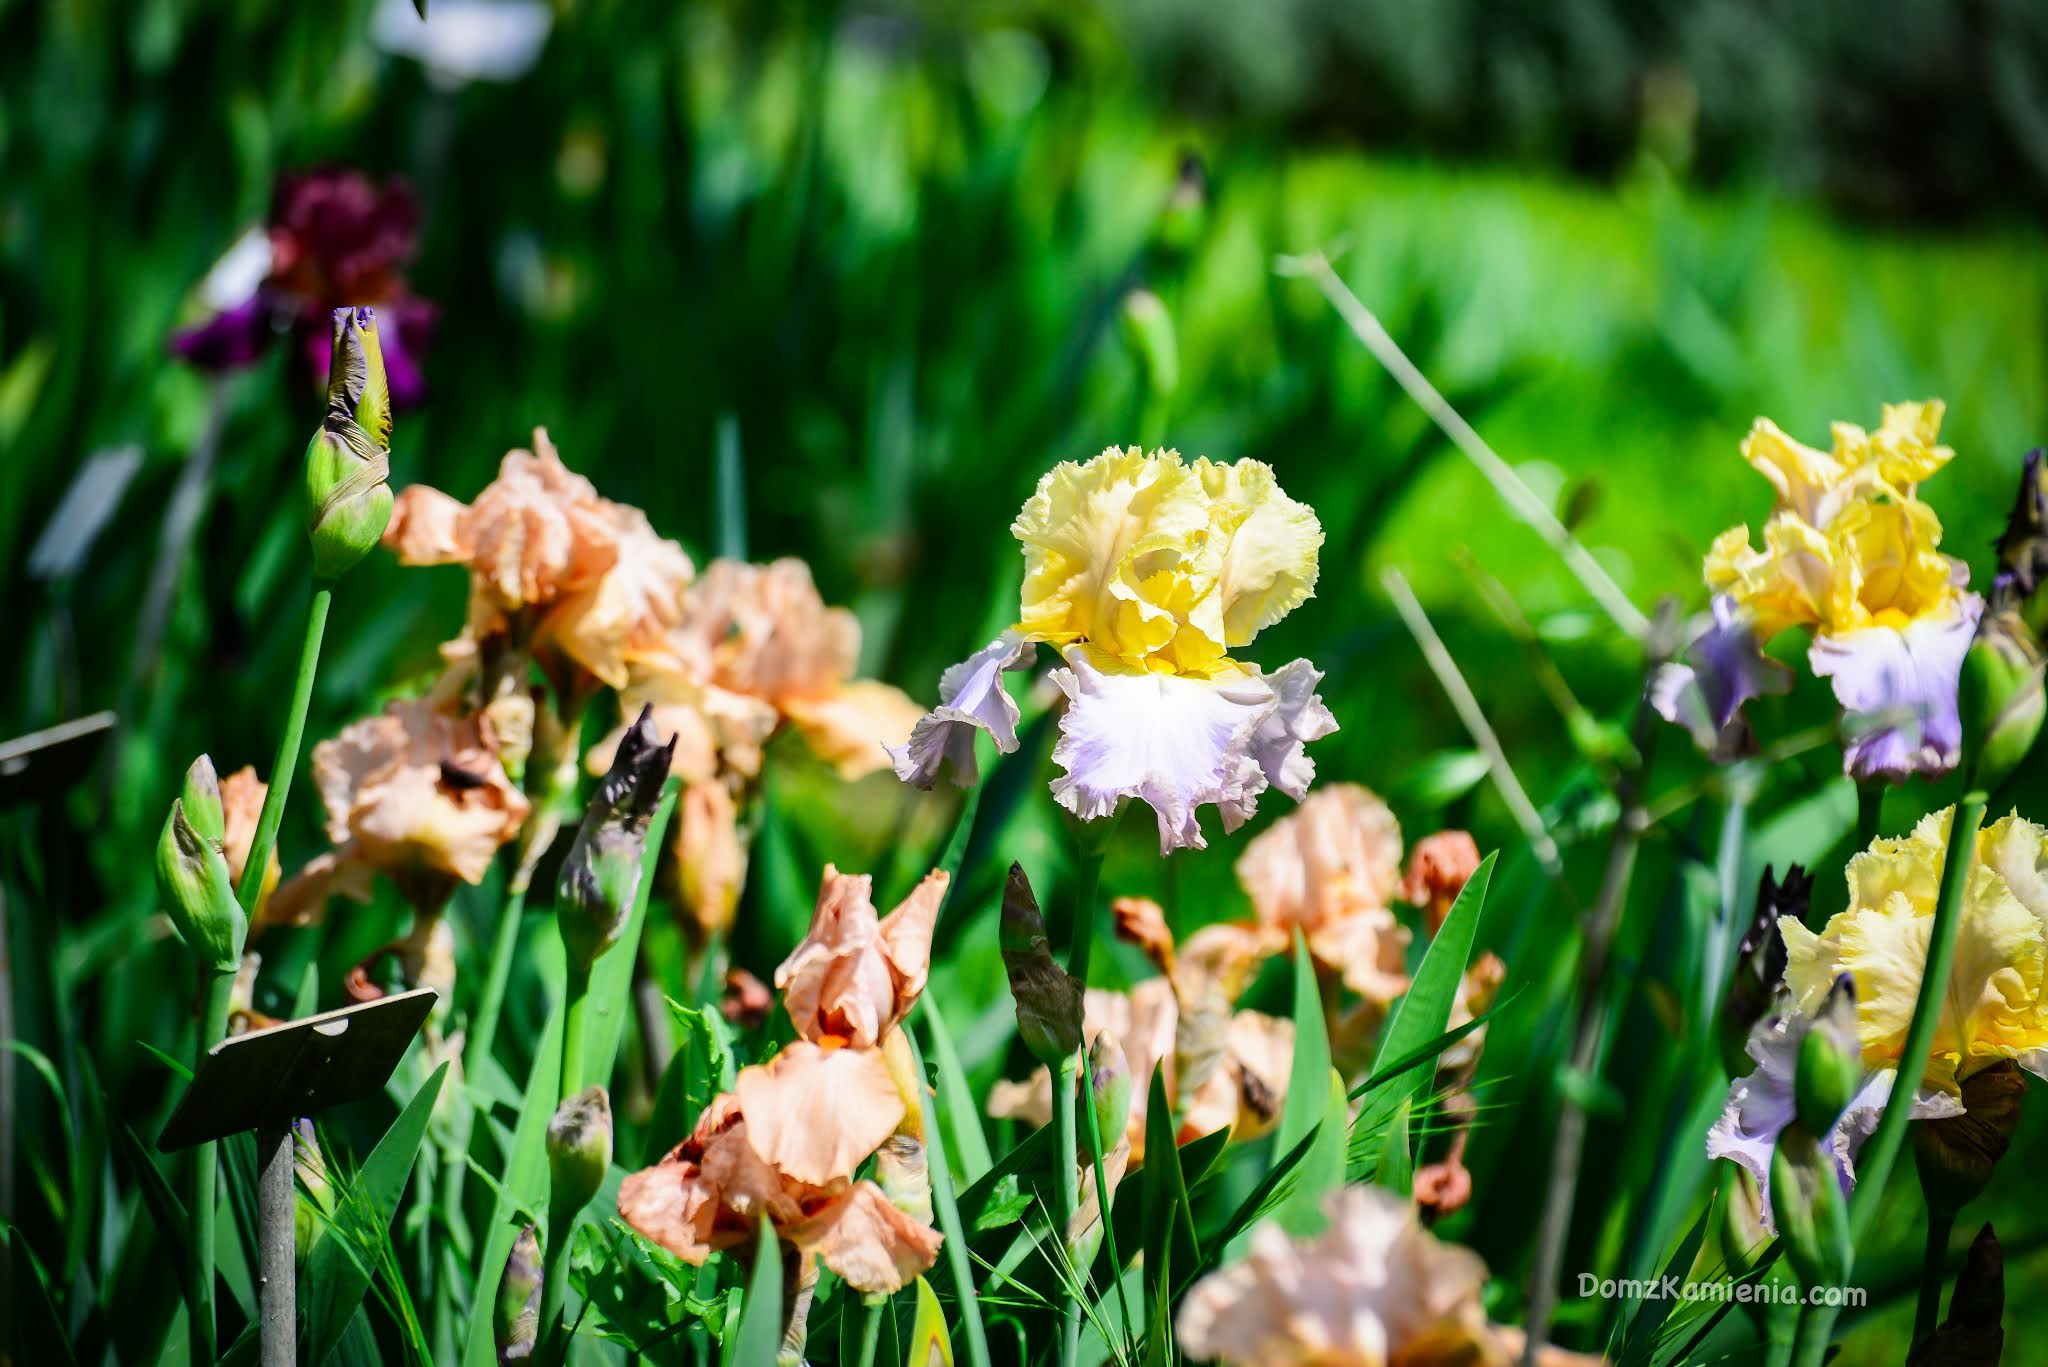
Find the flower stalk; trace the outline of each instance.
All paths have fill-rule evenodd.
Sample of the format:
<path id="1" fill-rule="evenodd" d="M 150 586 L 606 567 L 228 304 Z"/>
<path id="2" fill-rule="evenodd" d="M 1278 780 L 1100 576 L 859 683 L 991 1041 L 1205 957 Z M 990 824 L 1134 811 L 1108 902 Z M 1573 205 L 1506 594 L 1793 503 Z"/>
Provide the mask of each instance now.
<path id="1" fill-rule="evenodd" d="M 1855 1244 L 1869 1229 L 1887 1179 L 1904 1140 L 1913 1101 L 1925 1071 L 1946 994 L 1977 833 L 1988 802 L 1982 790 L 1972 790 L 1957 804 L 1948 835 L 1941 879 L 1919 991 L 1889 1099 L 1879 1125 L 1859 1156 L 1857 1185 L 1849 1203 L 1850 1249 L 1844 1276 L 1852 1269 Z M 1793 1367 L 1822 1367 L 1841 1307 L 1812 1304 L 1801 1310 L 1792 1359 Z"/>

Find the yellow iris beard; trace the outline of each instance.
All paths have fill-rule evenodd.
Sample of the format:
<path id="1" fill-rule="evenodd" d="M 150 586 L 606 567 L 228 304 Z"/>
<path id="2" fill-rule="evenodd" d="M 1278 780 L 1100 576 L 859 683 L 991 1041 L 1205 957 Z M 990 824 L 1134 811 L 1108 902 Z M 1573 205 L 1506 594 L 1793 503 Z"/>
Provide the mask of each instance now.
<path id="1" fill-rule="evenodd" d="M 1993 1062 L 2048 1047 L 2048 992 L 2044 992 L 2044 969 L 2048 969 L 2048 876 L 2048 832 L 2014 814 L 1980 831 L 1961 915 L 1954 964 L 1924 1084 L 1955 1095 L 1961 1080 Z M 1799 1011 L 1817 1011 L 1836 975 L 1847 971 L 1856 985 L 1859 1037 L 1866 1066 L 1893 1067 L 1900 1058 L 1920 988 L 1952 808 L 1929 815 L 1904 839 L 1880 839 L 1849 863 L 1851 905 L 1817 934 L 1794 921 L 1781 923 L 1788 954 L 1786 982 Z"/>
<path id="2" fill-rule="evenodd" d="M 1704 577 L 1710 590 L 1731 594 L 1756 620 L 1758 638 L 1767 640 L 1788 627 L 1807 627 L 1820 635 L 1839 636 L 1870 626 L 1898 626 L 1956 608 L 1955 563 L 1938 551 L 1942 527 L 1931 507 L 1913 496 L 1916 483 L 1945 465 L 1953 451 L 1935 443 L 1944 407 L 1937 401 L 1885 406 L 1883 424 L 1873 433 L 1843 422 L 1835 424 L 1832 454 L 1804 446 L 1762 418 L 1742 445 L 1744 457 L 1778 493 L 1777 508 L 1764 526 L 1762 548 L 1751 547 L 1748 527 L 1733 527 L 1717 537 L 1705 560 Z"/>
<path id="3" fill-rule="evenodd" d="M 1011 528 L 1026 553 L 1019 631 L 1026 638 L 1063 646 L 1080 642 L 1130 669 L 1205 677 L 1239 671 L 1227 655 L 1312 595 L 1323 534 L 1312 510 L 1282 493 L 1270 467 L 1257 461 L 1185 463 L 1176 451 L 1146 453 L 1134 448 L 1108 450 L 1086 463 L 1062 462 L 1045 476 Z"/>

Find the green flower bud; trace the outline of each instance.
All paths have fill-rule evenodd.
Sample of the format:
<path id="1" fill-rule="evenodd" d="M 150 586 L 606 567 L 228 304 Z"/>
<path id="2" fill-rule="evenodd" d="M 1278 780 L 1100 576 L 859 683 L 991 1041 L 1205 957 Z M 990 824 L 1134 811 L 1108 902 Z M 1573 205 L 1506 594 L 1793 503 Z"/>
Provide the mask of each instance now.
<path id="1" fill-rule="evenodd" d="M 2043 656 L 2040 644 L 2021 614 L 2017 585 L 2002 576 L 1992 591 L 1976 635 L 1963 660 L 1958 698 L 1966 750 L 1974 759 L 1974 782 L 1988 790 L 1996 787 L 2027 757 L 2040 733 L 2048 703 L 2043 691 Z"/>
<path id="2" fill-rule="evenodd" d="M 1128 1122 L 1132 1089 L 1132 1075 L 1125 1051 L 1111 1034 L 1106 1031 L 1097 1035 L 1090 1045 L 1088 1058 L 1089 1080 L 1099 1134 L 1105 1151 L 1113 1147 L 1124 1134 Z"/>
<path id="3" fill-rule="evenodd" d="M 1081 1048 L 1083 1009 L 1083 985 L 1057 964 L 1051 952 L 1042 915 L 1021 865 L 1013 862 L 1002 899 L 1000 931 L 1001 952 L 1017 1009 L 1020 1033 L 1033 1056 L 1052 1068 Z M 1078 933 L 1089 933 L 1084 925 Z"/>
<path id="4" fill-rule="evenodd" d="M 1847 1203 L 1832 1156 L 1804 1125 L 1795 1121 L 1781 1133 L 1772 1158 L 1770 1192 L 1774 1215 L 1788 1258 L 1805 1287 L 1841 1286 L 1849 1266 L 1850 1238 Z"/>
<path id="5" fill-rule="evenodd" d="M 583 821 L 562 865 L 557 890 L 557 920 L 573 972 L 588 973 L 594 961 L 623 935 L 639 886 L 648 828 L 670 768 L 675 742 L 658 743 L 649 706 L 623 735 L 610 768 L 591 799 Z"/>
<path id="6" fill-rule="evenodd" d="M 156 872 L 163 901 L 179 937 L 207 969 L 232 974 L 238 967 L 248 921 L 235 896 L 223 845 L 225 819 L 217 778 L 209 757 L 202 756 L 188 769 L 179 799 L 175 799 L 160 836 L 156 854 Z"/>
<path id="7" fill-rule="evenodd" d="M 613 1124 L 608 1095 L 602 1086 L 593 1086 L 565 1100 L 550 1120 L 545 1141 L 550 1170 L 550 1209 L 562 1217 L 560 1228 L 566 1230 L 567 1220 L 586 1206 L 601 1187 L 612 1157 Z"/>
<path id="8" fill-rule="evenodd" d="M 354 566 L 381 539 L 394 507 L 388 480 L 390 405 L 374 310 L 366 306 L 334 310 L 327 412 L 322 425 L 308 444 L 306 459 L 306 516 L 316 579 L 333 580 Z"/>
<path id="9" fill-rule="evenodd" d="M 1179 380 L 1178 347 L 1173 320 L 1159 297 L 1150 290 L 1132 289 L 1123 299 L 1122 324 L 1126 343 L 1143 367 L 1150 390 L 1156 396 L 1170 395 L 1177 389 Z"/>
<path id="10" fill-rule="evenodd" d="M 293 1124 L 294 1149 L 293 1160 L 298 1187 L 294 1213 L 295 1245 L 299 1257 L 303 1259 L 325 1233 L 336 1209 L 336 1195 L 310 1118 L 301 1118 Z"/>
<path id="11" fill-rule="evenodd" d="M 1741 1279 L 1758 1267 L 1760 1258 L 1771 1242 L 1771 1234 L 1763 1223 L 1761 1194 L 1753 1176 L 1737 1164 L 1726 1162 L 1721 1186 L 1720 1215 L 1720 1245 L 1728 1276 Z"/>
<path id="12" fill-rule="evenodd" d="M 1985 1189 L 2009 1146 L 2020 1117 L 2020 1107 L 2026 1091 L 2026 1076 L 2013 1060 L 2003 1060 L 1964 1079 L 1961 1086 L 1964 1115 L 1913 1122 L 1911 1128 L 1917 1165 L 1927 1205 L 1931 1211 L 1953 1215 Z"/>
<path id="13" fill-rule="evenodd" d="M 1812 1133 L 1828 1133 L 1865 1081 L 1857 1032 L 1856 1001 L 1853 982 L 1847 974 L 1839 975 L 1799 1045 L 1794 1080 L 1794 1099 L 1800 1123 Z"/>
<path id="14" fill-rule="evenodd" d="M 540 1304 L 543 1291 L 543 1271 L 536 1226 L 529 1223 L 521 1231 L 508 1258 L 499 1286 L 494 1309 L 493 1328 L 499 1364 L 531 1360 L 537 1346 Z"/>

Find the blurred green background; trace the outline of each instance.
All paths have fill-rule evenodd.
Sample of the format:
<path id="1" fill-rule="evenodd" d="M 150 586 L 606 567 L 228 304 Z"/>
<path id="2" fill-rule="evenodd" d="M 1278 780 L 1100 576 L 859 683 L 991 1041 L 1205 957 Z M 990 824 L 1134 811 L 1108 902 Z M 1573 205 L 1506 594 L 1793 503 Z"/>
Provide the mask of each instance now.
<path id="1" fill-rule="evenodd" d="M 1255 654 L 1316 659 L 1343 730 L 1313 751 L 1322 773 L 1389 793 L 1413 836 L 1461 823 L 1509 854 L 1481 939 L 1506 957 L 1517 1001 L 1493 1032 L 1474 1206 L 1449 1229 L 1488 1256 L 1511 1316 L 1532 1241 L 1575 938 L 1378 583 L 1388 565 L 1409 575 L 1589 895 L 1613 815 L 1598 721 L 1623 721 L 1640 686 L 1640 657 L 1356 343 L 1312 284 L 1274 274 L 1276 255 L 1326 249 L 1349 285 L 1646 610 L 1667 594 L 1694 610 L 1707 540 L 1769 504 L 1735 448 L 1758 413 L 1817 443 L 1834 417 L 1874 425 L 1881 401 L 1942 395 L 1958 459 L 1924 490 L 1982 579 L 2021 453 L 2047 431 L 2048 10 L 2025 3 L 1442 3 L 743 5 L 556 4 L 530 65 L 463 80 L 464 50 L 422 54 L 403 3 L 0 3 L 0 592 L 8 634 L 0 729 L 11 736 L 105 707 L 121 713 L 112 746 L 58 798 L 0 815 L 15 1028 L 55 1057 L 93 1056 L 117 1111 L 161 1114 L 166 1080 L 131 1041 L 176 1038 L 188 1011 L 174 946 L 135 936 L 154 906 L 147 856 L 177 773 L 202 749 L 225 771 L 268 760 L 295 653 L 306 569 L 296 484 L 319 393 L 291 347 L 222 380 L 171 359 L 166 338 L 204 315 L 194 290 L 218 257 L 266 215 L 280 173 L 339 165 L 408 181 L 423 213 L 411 287 L 439 308 L 423 406 L 398 416 L 392 472 L 467 497 L 542 423 L 569 464 L 699 553 L 798 554 L 865 625 L 864 668 L 930 701 L 939 670 L 987 637 L 1018 572 L 1008 521 L 1050 463 L 1134 441 L 1270 462 L 1328 530 L 1319 594 Z M 1651 780 L 1670 815 L 1647 844 L 1622 942 L 1625 1003 L 1566 1267 L 1629 1276 L 1682 1234 L 1704 1165 L 1684 1127 L 1705 1036 L 1688 928 L 1725 900 L 1744 908 L 1764 859 L 1824 860 L 1854 815 L 1830 745 L 1761 770 L 1739 857 L 1717 867 L 1729 794 L 1671 732 Z M 909 873 L 943 834 L 950 809 L 878 778 L 847 794 L 795 759 L 777 781 L 738 947 L 758 971 L 794 942 L 820 862 Z M 427 670 L 461 619 L 461 575 L 400 569 L 377 555 L 338 594 L 308 737 L 320 738 Z M 1227 867 L 1248 832 L 1161 867 L 1134 820 L 1110 864 L 1110 889 L 1165 895 L 1183 927 L 1242 910 Z M 1003 1069 L 1009 1044 L 992 923 L 981 916 L 936 979 L 979 1080 Z M 1984 1200 L 2014 1266 L 2008 1328 L 2038 1316 L 2048 1176 L 2022 1152 Z M 136 449 L 97 534 L 30 557 L 93 452 Z M 1065 854 L 1048 802 L 1027 799 L 1000 844 L 1056 877 Z M 1828 719 L 1829 699 L 1813 683 L 1757 712 L 1767 741 Z M 724 420 L 743 454 L 743 515 L 721 518 L 712 458 Z M 1172 343 L 1147 353 L 1124 321 L 1134 289 L 1163 302 Z M 310 786 L 295 795 L 282 842 L 288 870 L 319 847 Z M 1897 1306 L 1884 1312 L 1843 1362 L 1898 1360 Z M 1566 1327 L 1597 1342 L 1604 1307 L 1565 1301 Z M 1947 798 L 1914 790 L 1893 799 L 1887 830 Z M 1911 1280 L 1917 1235 L 1869 1275 Z M 2048 1156 L 2048 1115 L 2030 1114 L 2021 1149 Z M 2048 817 L 2048 793 L 2030 779 L 2023 810 Z M 26 1099 L 21 1134 L 53 1123 Z"/>

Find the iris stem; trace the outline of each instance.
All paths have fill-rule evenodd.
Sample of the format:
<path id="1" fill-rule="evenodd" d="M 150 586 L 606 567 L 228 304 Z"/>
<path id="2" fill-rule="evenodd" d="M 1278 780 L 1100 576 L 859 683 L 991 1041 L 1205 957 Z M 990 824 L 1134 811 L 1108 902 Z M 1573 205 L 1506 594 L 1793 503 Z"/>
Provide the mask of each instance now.
<path id="1" fill-rule="evenodd" d="M 1856 1245 L 1870 1228 L 1887 1179 L 1901 1148 L 1946 998 L 1963 903 L 1974 858 L 1976 836 L 1986 811 L 1987 797 L 1980 789 L 1966 793 L 1953 812 L 1920 988 L 1891 1091 L 1879 1125 L 1859 1155 L 1857 1183 L 1849 1204 L 1850 1244 L 1844 1259 L 1844 1276 L 1853 1269 Z M 1810 1304 L 1802 1310 L 1792 1360 L 1793 1367 L 1822 1367 L 1841 1307 Z"/>
<path id="2" fill-rule="evenodd" d="M 1074 893 L 1069 920 L 1068 973 L 1085 988 L 1091 960 L 1097 895 L 1105 852 L 1116 818 L 1108 818 L 1098 830 L 1084 823 L 1076 827 L 1078 855 Z M 1079 1204 L 1079 1122 L 1075 1105 L 1081 1055 L 1078 1049 L 1062 1059 L 1054 1078 L 1054 1124 L 1060 1148 L 1058 1193 L 1054 1237 L 1064 1251 Z M 1078 1283 L 1082 1269 L 1075 1268 L 1075 1286 L 1062 1285 L 1061 1298 L 1063 1328 L 1061 1362 L 1070 1367 L 1078 1360 L 1082 1313 Z"/>
<path id="3" fill-rule="evenodd" d="M 1954 1212 L 1942 1213 L 1929 1209 L 1927 1236 L 1912 1343 L 1915 1347 L 1927 1341 L 1934 1333 L 1939 1316 L 1941 1295 L 1944 1286 L 1946 1257 L 1955 1221 Z"/>
<path id="4" fill-rule="evenodd" d="M 584 1042 L 590 982 L 589 969 L 570 965 L 567 992 L 560 1098 L 566 1100 L 584 1088 L 583 1076 L 586 1050 Z"/>
<path id="5" fill-rule="evenodd" d="M 491 1057 L 524 915 L 525 891 L 512 892 L 503 904 L 493 940 L 484 984 L 463 1050 L 464 1076 L 479 1077 L 485 1061 Z M 464 1103 L 457 1115 L 442 1178 L 442 1214 L 457 1239 L 460 1250 L 467 1257 L 468 1231 L 462 1208 L 468 1166 L 466 1160 L 473 1131 L 474 1109 Z"/>
<path id="6" fill-rule="evenodd" d="M 861 1337 L 857 1367 L 873 1367 L 877 1350 L 883 1311 L 887 1304 L 886 1298 L 863 1301 L 862 1314 Z"/>
<path id="7" fill-rule="evenodd" d="M 1096 903 L 1108 832 L 1098 834 L 1084 830 L 1078 836 L 1078 856 L 1073 900 L 1069 926 L 1068 972 L 1085 987 L 1091 962 Z"/>
<path id="8" fill-rule="evenodd" d="M 218 1143 L 210 1140 L 195 1146 L 190 1228 L 193 1274 L 190 1339 L 194 1364 L 212 1364 L 216 1359 L 215 1286 L 215 1258 L 218 1193 Z M 235 973 L 208 969 L 204 971 L 202 1012 L 194 1057 L 195 1072 L 211 1049 L 224 1038 Z"/>
<path id="9" fill-rule="evenodd" d="M 1127 1341 L 1133 1337 L 1134 1331 L 1123 1277 L 1124 1265 L 1116 1242 L 1111 1215 L 1110 1193 L 1106 1181 L 1103 1160 L 1103 1138 L 1095 1104 L 1092 1071 L 1088 1074 L 1089 1098 L 1083 1112 L 1096 1188 L 1098 1215 L 1109 1256 L 1119 1309 Z"/>
<path id="10" fill-rule="evenodd" d="M 1059 1143 L 1059 1202 L 1054 1214 L 1053 1240 L 1064 1252 L 1079 1200 L 1076 1095 L 1080 1056 L 1078 1051 L 1063 1057 L 1054 1078 L 1054 1124 Z M 1063 1277 L 1061 1295 L 1062 1317 L 1062 1345 L 1060 1361 L 1064 1367 L 1073 1367 L 1078 1360 L 1082 1310 L 1078 1285 L 1082 1270 L 1076 1267 L 1071 1285 Z"/>
<path id="11" fill-rule="evenodd" d="M 332 595 L 332 587 L 321 583 L 314 588 L 291 699 L 250 850 L 235 894 L 244 914 L 253 914 L 276 843 L 301 745 Z M 217 1144 L 209 1142 L 196 1146 L 190 1231 L 194 1285 L 190 1339 L 196 1364 L 215 1361 L 216 1335 L 214 1295 L 218 1163 Z M 203 1008 L 195 1052 L 195 1068 L 225 1035 L 234 972 L 206 972 Z"/>
<path id="12" fill-rule="evenodd" d="M 238 901 L 246 913 L 253 913 L 276 842 L 300 751 L 313 683 L 316 675 L 332 594 L 332 586 L 317 584 L 310 602 L 302 649 L 285 726 L 269 776 L 266 794 L 237 892 Z"/>
<path id="13" fill-rule="evenodd" d="M 927 1153 L 935 1212 L 943 1238 L 942 1250 L 948 1261 L 960 1320 L 967 1337 L 967 1362 L 973 1367 L 990 1367 L 991 1358 L 973 1277 L 972 1263 L 945 1147 L 944 1126 L 933 1127 Z M 916 1038 L 906 1029 L 904 1033 L 920 1084 L 927 1075 Z"/>

